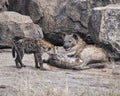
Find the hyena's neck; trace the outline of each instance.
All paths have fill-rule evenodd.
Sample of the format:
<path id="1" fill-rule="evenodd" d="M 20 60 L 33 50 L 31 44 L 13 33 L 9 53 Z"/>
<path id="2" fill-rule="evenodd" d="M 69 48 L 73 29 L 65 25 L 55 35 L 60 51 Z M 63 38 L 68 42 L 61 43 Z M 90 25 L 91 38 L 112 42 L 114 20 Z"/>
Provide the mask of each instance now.
<path id="1" fill-rule="evenodd" d="M 79 46 L 75 46 L 68 51 L 66 51 L 66 55 L 69 57 L 74 57 L 75 53 L 76 55 L 76 51 L 78 47 Z"/>
<path id="2" fill-rule="evenodd" d="M 78 54 L 82 52 L 81 51 L 85 48 L 86 44 L 85 42 L 78 42 L 78 44 L 75 44 L 77 45 L 72 48 L 71 49 L 68 53 L 68 55 L 73 56 L 75 56 L 73 57 L 80 55 Z"/>

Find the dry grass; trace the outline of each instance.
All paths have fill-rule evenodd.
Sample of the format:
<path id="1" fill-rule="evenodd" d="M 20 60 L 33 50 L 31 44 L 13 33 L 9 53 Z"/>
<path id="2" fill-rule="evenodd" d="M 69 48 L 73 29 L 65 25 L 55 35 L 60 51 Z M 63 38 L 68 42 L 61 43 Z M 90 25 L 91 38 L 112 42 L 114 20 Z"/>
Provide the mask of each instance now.
<path id="1" fill-rule="evenodd" d="M 73 95 L 70 91 L 68 87 L 62 88 L 52 88 L 54 87 L 47 88 L 43 90 L 37 91 L 31 89 L 22 91 L 19 91 L 17 95 L 18 96 L 120 96 L 120 92 L 118 92 L 116 91 L 117 87 L 113 84 L 111 83 L 109 90 L 105 91 L 107 90 L 100 90 L 96 92 L 92 91 L 91 91 L 89 87 L 83 89 L 83 92 L 80 92 L 80 95 L 79 93 L 76 95 L 75 94 Z"/>
<path id="2" fill-rule="evenodd" d="M 18 91 L 16 96 L 72 96 L 70 93 L 70 91 L 69 93 L 67 89 L 57 88 L 49 88 L 42 90 L 38 91 L 32 90 L 26 90 L 22 91 L 20 90 Z M 10 96 L 6 94 L 6 95 L 3 96 Z"/>

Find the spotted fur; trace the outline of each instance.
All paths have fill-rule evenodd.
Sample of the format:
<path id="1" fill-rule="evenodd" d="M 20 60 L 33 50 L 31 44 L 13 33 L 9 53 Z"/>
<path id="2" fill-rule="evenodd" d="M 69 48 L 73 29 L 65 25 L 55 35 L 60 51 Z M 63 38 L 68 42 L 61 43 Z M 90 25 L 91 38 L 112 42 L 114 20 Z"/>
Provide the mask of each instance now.
<path id="1" fill-rule="evenodd" d="M 25 53 L 28 54 L 34 54 L 35 63 L 35 67 L 38 68 L 43 69 L 43 65 L 42 54 L 45 52 L 49 54 L 54 53 L 55 53 L 55 46 L 48 42 L 42 39 L 38 39 L 26 38 L 19 38 L 17 39 L 13 39 L 13 41 L 12 54 L 15 59 L 16 67 L 19 68 L 25 67 L 25 66 L 22 61 L 23 57 Z"/>

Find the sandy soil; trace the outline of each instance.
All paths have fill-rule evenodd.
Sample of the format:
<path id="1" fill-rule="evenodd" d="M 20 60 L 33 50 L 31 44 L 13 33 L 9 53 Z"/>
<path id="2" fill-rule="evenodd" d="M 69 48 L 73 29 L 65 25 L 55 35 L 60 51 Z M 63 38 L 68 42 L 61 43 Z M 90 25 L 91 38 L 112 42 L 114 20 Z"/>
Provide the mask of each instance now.
<path id="1" fill-rule="evenodd" d="M 97 96 L 97 94 L 102 94 L 98 96 L 120 96 L 120 66 L 118 61 L 118 65 L 114 65 L 110 64 L 111 67 L 102 69 L 92 69 L 80 71 L 69 70 L 52 68 L 52 69 L 46 71 L 42 71 L 33 67 L 35 66 L 34 62 L 33 55 L 25 55 L 23 61 L 26 66 L 27 64 L 27 67 L 26 68 L 18 69 L 15 67 L 15 63 L 13 57 L 12 59 L 11 51 L 5 52 L 2 51 L 0 54 L 0 96 Z M 113 94 L 111 95 L 102 95 L 104 94 Z M 119 94 L 117 95 L 112 95 L 114 94 Z"/>

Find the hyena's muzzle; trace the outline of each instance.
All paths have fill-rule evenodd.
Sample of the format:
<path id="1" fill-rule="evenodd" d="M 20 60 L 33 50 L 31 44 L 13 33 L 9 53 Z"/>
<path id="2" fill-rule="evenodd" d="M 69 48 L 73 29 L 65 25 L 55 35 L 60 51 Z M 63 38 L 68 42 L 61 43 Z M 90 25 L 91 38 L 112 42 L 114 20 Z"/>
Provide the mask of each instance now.
<path id="1" fill-rule="evenodd" d="M 74 38 L 76 37 L 72 34 L 73 35 L 66 35 L 64 39 L 64 43 L 63 46 L 66 51 L 70 50 L 72 48 L 77 45 L 77 38 Z"/>

